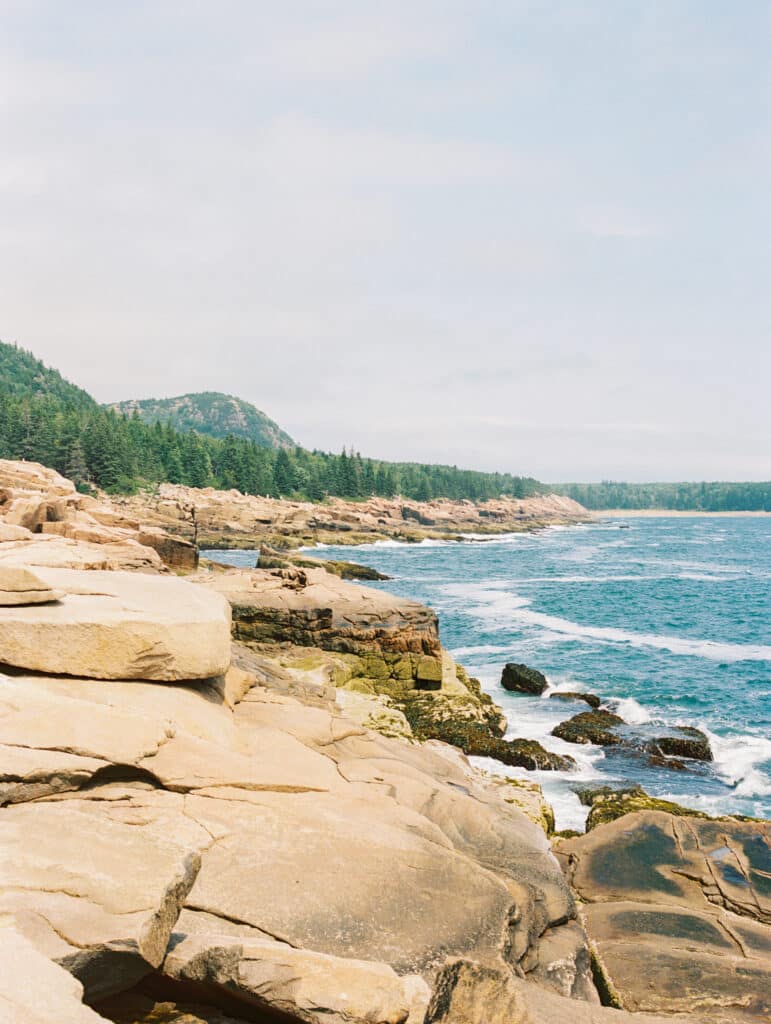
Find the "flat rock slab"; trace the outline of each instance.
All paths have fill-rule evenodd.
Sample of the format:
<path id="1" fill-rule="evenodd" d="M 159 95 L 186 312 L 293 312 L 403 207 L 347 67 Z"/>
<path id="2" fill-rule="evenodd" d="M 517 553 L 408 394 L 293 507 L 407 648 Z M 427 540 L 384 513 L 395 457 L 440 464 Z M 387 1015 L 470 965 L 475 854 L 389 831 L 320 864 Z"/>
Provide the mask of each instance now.
<path id="1" fill-rule="evenodd" d="M 59 600 L 63 596 L 63 591 L 55 590 L 28 569 L 23 567 L 5 566 L 0 565 L 0 607 L 47 603 Z"/>
<path id="2" fill-rule="evenodd" d="M 125 801 L 87 800 L 18 805 L 2 809 L 3 827 L 0 831 L 0 919 L 8 920 L 47 957 L 67 968 L 85 987 L 89 996 L 106 995 L 129 987 L 162 962 L 172 927 L 200 865 L 200 853 L 210 838 L 184 816 L 180 797 L 164 793 L 148 793 L 144 801 L 138 792 L 133 805 Z"/>
<path id="3" fill-rule="evenodd" d="M 558 855 L 584 904 L 582 915 L 609 991 L 626 1010 L 668 1013 L 704 1013 L 712 1022 L 765 1021 L 771 1018 L 771 825 L 766 822 L 714 821 L 645 811 L 627 815 L 559 845 Z"/>
<path id="4" fill-rule="evenodd" d="M 98 1024 L 108 1024 L 106 1019 L 82 1003 L 83 986 L 70 974 L 41 953 L 7 921 L 0 921 L 0 1021 L 4 1024 Z"/>
<path id="5" fill-rule="evenodd" d="M 75 570 L 39 568 L 35 571 L 47 586 L 67 595 L 63 603 L 23 607 L 0 608 L 0 656 L 4 663 L 34 671 L 102 679 L 137 679 L 167 681 L 208 678 L 224 674 L 230 662 L 230 614 L 227 602 L 217 594 L 175 578 L 115 572 L 80 572 Z"/>

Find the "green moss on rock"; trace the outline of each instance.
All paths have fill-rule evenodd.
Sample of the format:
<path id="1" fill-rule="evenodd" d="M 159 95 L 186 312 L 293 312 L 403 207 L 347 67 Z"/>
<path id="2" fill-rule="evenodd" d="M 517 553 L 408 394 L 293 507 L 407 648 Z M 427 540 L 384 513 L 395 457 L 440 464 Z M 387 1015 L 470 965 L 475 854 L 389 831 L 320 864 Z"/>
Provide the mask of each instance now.
<path id="1" fill-rule="evenodd" d="M 552 731 L 552 735 L 571 743 L 586 744 L 591 743 L 604 746 L 618 745 L 622 742 L 621 738 L 615 731 L 616 727 L 624 724 L 623 718 L 608 711 L 595 710 L 588 712 L 582 712 L 570 719 L 557 725 Z"/>

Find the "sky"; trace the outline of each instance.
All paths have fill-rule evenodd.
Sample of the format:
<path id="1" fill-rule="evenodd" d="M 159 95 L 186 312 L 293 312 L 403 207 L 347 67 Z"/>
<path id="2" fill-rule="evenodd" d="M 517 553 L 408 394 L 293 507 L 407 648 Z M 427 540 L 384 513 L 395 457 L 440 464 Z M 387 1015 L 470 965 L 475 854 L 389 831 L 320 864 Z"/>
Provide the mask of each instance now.
<path id="1" fill-rule="evenodd" d="M 348 2 L 199 0 L 0 0 L 0 339 L 20 343 L 104 402 L 214 389 L 256 403 L 304 446 L 518 473 L 548 480 L 771 479 L 771 5 L 763 0 L 507 0 Z"/>

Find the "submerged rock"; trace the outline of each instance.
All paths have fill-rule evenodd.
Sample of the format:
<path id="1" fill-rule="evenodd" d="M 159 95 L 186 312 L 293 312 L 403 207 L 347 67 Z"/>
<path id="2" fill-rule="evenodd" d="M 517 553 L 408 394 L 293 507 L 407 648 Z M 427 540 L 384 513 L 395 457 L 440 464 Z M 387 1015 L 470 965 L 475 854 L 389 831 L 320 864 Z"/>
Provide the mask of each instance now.
<path id="1" fill-rule="evenodd" d="M 586 703 L 594 709 L 599 709 L 601 702 L 600 697 L 594 694 L 585 692 L 558 691 L 549 694 L 550 699 L 581 701 Z"/>
<path id="2" fill-rule="evenodd" d="M 622 738 L 617 734 L 616 727 L 624 725 L 624 720 L 619 716 L 607 711 L 599 710 L 588 712 L 582 712 L 570 719 L 557 725 L 552 731 L 552 735 L 571 743 L 586 744 L 591 743 L 604 746 L 612 746 L 622 743 Z"/>
<path id="3" fill-rule="evenodd" d="M 507 663 L 504 667 L 501 679 L 501 685 L 504 689 L 514 692 L 520 692 L 535 695 L 540 695 L 548 688 L 548 682 L 542 673 L 523 664 L 515 663 Z"/>

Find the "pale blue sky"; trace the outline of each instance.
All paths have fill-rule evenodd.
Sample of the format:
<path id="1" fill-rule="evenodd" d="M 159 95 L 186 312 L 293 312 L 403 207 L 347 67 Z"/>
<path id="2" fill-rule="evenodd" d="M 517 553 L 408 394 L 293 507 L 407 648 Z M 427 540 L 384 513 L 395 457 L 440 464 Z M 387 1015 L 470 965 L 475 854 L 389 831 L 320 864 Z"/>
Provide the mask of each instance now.
<path id="1" fill-rule="evenodd" d="M 0 0 L 0 337 L 24 344 L 104 401 L 208 389 L 236 393 L 260 406 L 306 446 L 337 449 L 350 444 L 374 456 L 433 460 L 528 473 L 546 480 L 771 477 L 771 61 L 771 3 L 704 0 L 573 2 L 314 2 Z"/>

